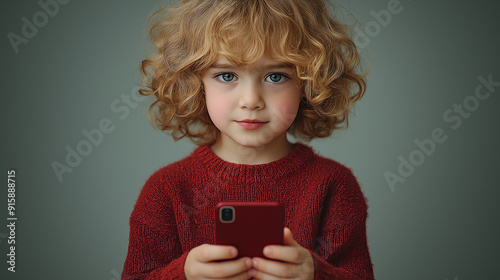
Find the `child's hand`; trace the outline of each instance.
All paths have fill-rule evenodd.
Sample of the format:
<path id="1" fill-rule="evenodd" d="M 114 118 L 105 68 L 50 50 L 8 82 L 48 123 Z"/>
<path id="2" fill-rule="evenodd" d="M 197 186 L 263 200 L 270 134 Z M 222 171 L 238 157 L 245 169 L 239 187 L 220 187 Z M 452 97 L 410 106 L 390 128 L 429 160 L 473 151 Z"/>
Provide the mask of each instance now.
<path id="1" fill-rule="evenodd" d="M 212 245 L 204 244 L 190 250 L 186 258 L 184 269 L 187 280 L 210 279 L 220 279 L 243 280 L 249 279 L 251 277 L 248 272 L 251 267 L 251 259 L 247 257 L 234 260 L 229 260 L 237 256 L 237 249 L 232 246 Z M 226 260 L 228 261 L 214 262 L 218 260 Z"/>
<path id="2" fill-rule="evenodd" d="M 310 280 L 314 279 L 314 261 L 309 251 L 301 246 L 294 240 L 290 229 L 285 227 L 284 234 L 284 246 L 276 245 L 272 245 L 264 247 L 264 255 L 271 260 L 260 258 L 253 258 L 253 268 L 251 271 L 255 278 L 264 280 L 271 279 L 291 279 Z"/>

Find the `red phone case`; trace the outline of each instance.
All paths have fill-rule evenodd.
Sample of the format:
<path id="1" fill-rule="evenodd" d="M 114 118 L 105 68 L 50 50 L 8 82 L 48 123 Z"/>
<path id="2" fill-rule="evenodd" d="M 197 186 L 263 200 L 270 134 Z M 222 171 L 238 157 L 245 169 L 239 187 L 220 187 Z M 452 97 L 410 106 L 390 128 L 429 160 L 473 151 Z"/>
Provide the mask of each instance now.
<path id="1" fill-rule="evenodd" d="M 252 257 L 264 257 L 262 253 L 263 249 L 266 245 L 283 245 L 283 233 L 284 215 L 282 206 L 276 202 L 222 202 L 217 204 L 215 213 L 216 223 L 216 230 L 215 235 L 216 245 L 232 245 L 238 248 L 238 258 L 245 256 Z M 234 221 L 230 222 L 223 222 L 221 218 L 221 209 L 229 206 L 234 209 Z"/>

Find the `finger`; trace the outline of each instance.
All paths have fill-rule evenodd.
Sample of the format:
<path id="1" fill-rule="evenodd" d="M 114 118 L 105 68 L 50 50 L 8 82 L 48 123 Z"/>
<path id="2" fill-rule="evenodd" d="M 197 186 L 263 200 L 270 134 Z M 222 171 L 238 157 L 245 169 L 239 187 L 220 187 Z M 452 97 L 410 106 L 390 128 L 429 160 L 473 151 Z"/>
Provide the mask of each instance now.
<path id="1" fill-rule="evenodd" d="M 285 227 L 284 230 L 284 245 L 295 246 L 300 246 L 293 238 L 293 236 L 291 230 L 289 228 Z"/>
<path id="2" fill-rule="evenodd" d="M 250 275 L 249 271 L 244 271 L 246 272 L 243 272 L 237 275 L 232 276 L 230 279 L 233 280 L 241 280 L 256 279 L 251 276 L 253 275 Z"/>
<path id="3" fill-rule="evenodd" d="M 201 279 L 212 280 L 219 280 L 223 279 L 238 280 L 243 280 L 254 279 L 256 278 L 252 278 L 248 271 L 246 271 L 239 274 L 230 276 L 228 277 L 230 278 L 224 277 L 226 278 L 219 278 L 219 276 L 218 276 L 214 278 L 203 278 Z"/>
<path id="4" fill-rule="evenodd" d="M 272 275 L 259 271 L 258 270 L 256 274 L 253 279 L 252 277 L 251 279 L 266 280 L 273 280 L 294 279 L 294 280 L 297 278 L 285 278 Z"/>
<path id="5" fill-rule="evenodd" d="M 205 244 L 196 249 L 200 251 L 195 255 L 197 256 L 196 260 L 200 262 L 205 263 L 220 260 L 227 260 L 235 258 L 237 255 L 237 250 L 234 246 L 216 245 L 211 245 Z"/>
<path id="6" fill-rule="evenodd" d="M 260 279 L 275 279 L 269 277 L 278 277 L 279 279 L 297 277 L 299 270 L 299 266 L 295 264 L 289 263 L 279 262 L 271 260 L 268 260 L 260 258 L 253 258 L 252 263 L 253 261 L 253 266 L 257 271 L 255 278 Z"/>
<path id="7" fill-rule="evenodd" d="M 248 271 L 252 266 L 251 259 L 247 257 L 245 258 L 241 258 L 236 260 L 232 260 L 220 262 L 215 262 L 203 263 L 200 269 L 200 274 L 205 276 L 205 277 L 217 279 L 231 277 L 231 279 L 246 279 L 250 276 Z"/>
<path id="8" fill-rule="evenodd" d="M 273 245 L 269 245 L 264 248 L 263 252 L 265 257 L 270 258 L 268 259 L 278 260 L 291 263 L 298 264 L 302 263 L 307 256 L 307 250 L 301 247 L 295 246 L 297 247 L 287 246 Z"/>

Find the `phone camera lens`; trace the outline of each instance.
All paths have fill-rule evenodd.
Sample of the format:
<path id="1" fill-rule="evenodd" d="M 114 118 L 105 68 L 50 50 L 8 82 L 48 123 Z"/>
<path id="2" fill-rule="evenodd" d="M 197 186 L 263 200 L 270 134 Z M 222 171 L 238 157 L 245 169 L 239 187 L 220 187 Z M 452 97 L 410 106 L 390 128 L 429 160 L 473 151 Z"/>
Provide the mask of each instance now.
<path id="1" fill-rule="evenodd" d="M 234 213 L 232 208 L 226 207 L 221 209 L 221 220 L 224 222 L 232 222 L 234 219 Z"/>

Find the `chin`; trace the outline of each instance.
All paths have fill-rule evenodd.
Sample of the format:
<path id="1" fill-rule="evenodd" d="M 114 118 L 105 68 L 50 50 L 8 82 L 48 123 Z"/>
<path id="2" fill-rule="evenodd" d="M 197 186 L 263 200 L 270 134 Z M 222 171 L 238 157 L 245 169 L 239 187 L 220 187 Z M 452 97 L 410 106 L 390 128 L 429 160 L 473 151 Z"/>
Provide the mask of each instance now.
<path id="1" fill-rule="evenodd" d="M 246 139 L 245 141 L 236 141 L 237 143 L 243 147 L 250 148 L 260 148 L 264 147 L 269 143 L 266 141 L 250 140 Z"/>

